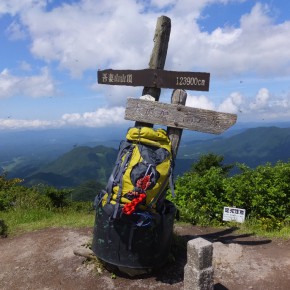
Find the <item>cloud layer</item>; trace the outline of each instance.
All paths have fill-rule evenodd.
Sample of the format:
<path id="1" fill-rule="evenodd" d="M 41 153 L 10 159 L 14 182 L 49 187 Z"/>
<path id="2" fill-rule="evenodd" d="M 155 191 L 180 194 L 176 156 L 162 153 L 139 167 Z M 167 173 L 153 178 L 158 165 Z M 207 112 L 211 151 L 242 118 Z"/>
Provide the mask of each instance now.
<path id="1" fill-rule="evenodd" d="M 227 79 L 237 79 L 245 77 L 262 77 L 269 80 L 269 86 L 262 85 L 253 92 L 242 92 L 235 88 L 219 101 L 214 100 L 208 95 L 188 93 L 187 105 L 202 108 L 240 114 L 241 118 L 249 119 L 255 117 L 273 119 L 290 118 L 289 85 L 283 94 L 275 92 L 271 85 L 277 79 L 282 78 L 289 79 L 290 73 L 290 21 L 280 21 L 271 14 L 272 6 L 253 1 L 247 13 L 240 16 L 237 26 L 220 26 L 210 31 L 202 29 L 198 23 L 204 17 L 203 12 L 206 7 L 218 3 L 225 5 L 230 1 L 220 0 L 182 0 L 142 1 L 126 0 L 118 1 L 96 0 L 63 1 L 58 4 L 54 1 L 36 0 L 21 1 L 17 0 L 2 0 L 0 4 L 0 17 L 9 15 L 10 19 L 6 27 L 7 38 L 13 43 L 25 43 L 29 49 L 30 56 L 38 61 L 38 67 L 24 76 L 7 67 L 2 68 L 0 75 L 0 99 L 22 96 L 34 98 L 55 96 L 59 93 L 57 75 L 63 74 L 72 79 L 82 79 L 85 73 L 95 73 L 97 69 L 113 68 L 118 69 L 139 69 L 147 67 L 153 44 L 153 35 L 157 17 L 163 14 L 171 18 L 172 27 L 165 69 L 172 70 L 208 71 L 216 82 Z M 63 113 L 59 120 L 48 121 L 32 120 L 0 120 L 0 128 L 76 125 L 89 126 L 97 126 L 122 123 L 125 99 L 134 90 L 127 88 L 121 89 L 96 86 L 95 80 L 91 80 L 90 87 L 97 94 L 106 96 L 106 107 L 100 108 L 93 112 L 77 113 Z M 32 66 L 24 59 L 19 59 L 23 70 Z"/>
<path id="2" fill-rule="evenodd" d="M 56 94 L 54 82 L 47 68 L 42 68 L 40 75 L 34 75 L 22 77 L 13 75 L 10 73 L 8 69 L 4 69 L 0 74 L 0 99 L 2 98 L 14 96 L 26 96 L 34 98 L 41 97 L 51 96 Z"/>
<path id="3" fill-rule="evenodd" d="M 45 5 L 46 1 L 27 1 L 21 5 L 19 1 L 1 0 L 0 12 L 19 16 L 18 20 L 13 20 L 8 28 L 12 40 L 27 36 L 31 42 L 30 51 L 36 57 L 47 62 L 56 61 L 62 69 L 68 70 L 73 77 L 81 76 L 84 71 L 113 66 L 117 69 L 124 68 L 146 68 L 148 60 L 144 55 L 149 56 L 152 48 L 152 35 L 155 28 L 157 18 L 165 7 L 169 7 L 165 13 L 172 19 L 172 29 L 170 39 L 170 46 L 167 59 L 167 68 L 173 70 L 181 66 L 183 70 L 192 69 L 192 64 L 188 59 L 194 60 L 194 66 L 211 72 L 216 75 L 229 75 L 252 72 L 262 75 L 290 75 L 289 33 L 290 29 L 290 21 L 286 21 L 276 24 L 270 16 L 269 6 L 256 3 L 249 12 L 241 17 L 239 27 L 218 27 L 211 32 L 202 31 L 197 22 L 202 16 L 203 9 L 210 3 L 226 1 L 159 1 L 151 1 L 151 7 L 144 1 L 122 0 L 124 1 L 84 0 L 61 4 L 50 9 Z"/>

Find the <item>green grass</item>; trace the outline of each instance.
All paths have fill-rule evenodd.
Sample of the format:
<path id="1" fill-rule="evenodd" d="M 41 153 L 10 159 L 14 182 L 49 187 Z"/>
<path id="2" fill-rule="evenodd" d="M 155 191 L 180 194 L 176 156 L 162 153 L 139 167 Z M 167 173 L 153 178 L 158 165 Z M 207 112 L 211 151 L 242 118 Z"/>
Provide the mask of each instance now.
<path id="1" fill-rule="evenodd" d="M 85 227 L 93 227 L 95 218 L 95 212 L 86 210 L 77 211 L 73 208 L 69 208 L 62 210 L 55 210 L 53 211 L 45 209 L 37 209 L 34 208 L 30 209 L 21 209 L 5 211 L 0 211 L 0 220 L 4 220 L 6 225 L 8 226 L 8 236 L 14 236 L 23 233 L 42 229 L 46 228 L 59 227 L 80 228 Z M 268 230 L 263 228 L 255 221 L 248 220 L 243 224 L 231 222 L 226 224 L 225 227 L 237 227 L 236 234 L 245 234 L 249 233 L 259 237 L 269 238 L 274 239 L 274 238 L 281 239 L 290 239 L 290 225 L 286 225 L 278 229 Z M 181 222 L 180 225 L 185 224 Z"/>
<path id="2" fill-rule="evenodd" d="M 6 225 L 8 226 L 8 235 L 12 236 L 23 233 L 51 227 L 69 227 L 73 228 L 90 227 L 94 226 L 94 220 L 95 216 L 93 211 L 89 212 L 78 212 L 71 209 L 67 209 L 63 211 L 55 211 L 55 212 L 43 209 L 19 209 L 17 210 L 12 210 L 5 212 L 0 212 L 0 219 L 4 220 Z"/>
<path id="3" fill-rule="evenodd" d="M 234 234 L 249 234 L 253 235 L 257 237 L 273 239 L 290 239 L 290 224 L 282 226 L 278 229 L 273 229 L 271 230 L 263 228 L 256 220 L 246 220 L 245 223 L 229 222 L 226 225 L 226 227 L 230 227 L 237 228 L 237 229 Z"/>
<path id="4" fill-rule="evenodd" d="M 259 224 L 256 220 L 249 220 L 240 226 L 240 230 L 244 232 L 251 232 L 260 237 L 272 238 L 290 239 L 290 224 L 280 225 L 278 225 L 278 228 L 269 229 L 263 225 Z"/>

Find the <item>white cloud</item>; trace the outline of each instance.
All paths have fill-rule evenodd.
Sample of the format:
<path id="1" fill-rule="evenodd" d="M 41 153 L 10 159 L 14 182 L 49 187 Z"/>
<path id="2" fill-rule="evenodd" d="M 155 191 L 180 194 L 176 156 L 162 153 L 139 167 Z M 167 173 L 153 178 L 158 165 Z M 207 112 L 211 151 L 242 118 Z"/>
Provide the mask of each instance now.
<path id="1" fill-rule="evenodd" d="M 59 1 L 43 0 L 0 0 L 0 15 L 8 13 L 14 17 L 7 29 L 12 40 L 18 40 L 28 36 L 30 51 L 33 57 L 45 61 L 53 68 L 55 64 L 62 70 L 66 70 L 74 77 L 81 77 L 84 72 L 107 68 L 124 69 L 141 69 L 147 67 L 153 46 L 153 36 L 157 19 L 163 11 L 171 18 L 172 24 L 170 39 L 165 69 L 171 70 L 208 71 L 216 82 L 225 76 L 231 80 L 249 75 L 254 77 L 263 76 L 274 82 L 279 77 L 290 78 L 290 36 L 290 20 L 278 23 L 271 16 L 269 7 L 253 0 L 251 9 L 240 18 L 239 27 L 220 26 L 209 32 L 200 29 L 199 22 L 205 7 L 217 2 L 227 4 L 230 0 L 160 0 L 145 1 L 127 0 L 118 1 L 98 0 Z M 273 112 L 273 117 L 280 110 L 286 116 L 289 111 L 289 97 L 280 97 L 270 92 L 270 88 L 261 89 L 253 101 L 245 92 L 239 93 L 236 87 L 233 88 L 234 93 L 229 93 L 227 98 L 217 105 L 204 95 L 188 96 L 187 105 L 206 109 L 230 112 L 238 112 L 242 110 L 244 114 L 251 114 L 255 116 L 263 112 Z M 6 69 L 0 72 L 0 98 L 21 95 L 35 97 L 49 96 L 56 93 L 54 82 L 49 70 L 45 67 L 39 75 L 32 75 L 24 77 L 15 75 Z M 126 97 L 140 95 L 142 88 L 134 88 L 114 86 L 97 86 L 96 93 L 113 106 L 123 105 Z M 64 115 L 62 122 L 98 126 L 101 118 L 97 111 L 84 114 Z M 23 68 L 30 69 L 29 65 L 23 61 Z M 92 78 L 85 83 L 89 86 L 93 82 Z M 210 21 L 216 16 L 208 15 Z"/>
<path id="2" fill-rule="evenodd" d="M 197 21 L 202 17 L 202 12 L 206 5 L 217 2 L 225 3 L 229 1 L 217 0 L 203 0 L 197 1 L 187 0 L 173 1 L 167 0 L 150 2 L 127 0 L 120 1 L 94 0 L 82 0 L 59 5 L 47 11 L 45 6 L 47 2 L 34 0 L 22 1 L 1 0 L 0 13 L 19 13 L 20 19 L 17 23 L 13 22 L 10 26 L 10 30 L 14 31 L 14 37 L 20 37 L 24 26 L 31 37 L 31 51 L 33 55 L 48 62 L 56 60 L 61 68 L 69 70 L 72 76 L 81 76 L 83 72 L 89 69 L 94 70 L 106 68 L 146 68 L 153 45 L 152 40 L 158 14 L 153 7 L 166 7 L 166 13 L 172 20 L 172 26 L 167 60 L 166 65 L 168 69 L 177 70 L 181 67 L 183 70 L 195 68 L 210 72 L 216 76 L 232 75 L 251 72 L 255 72 L 261 75 L 274 74 L 290 74 L 290 56 L 289 52 L 290 40 L 289 34 L 290 22 L 275 24 L 269 14 L 269 6 L 256 3 L 248 14 L 243 15 L 240 20 L 240 27 L 236 28 L 226 27 L 218 27 L 210 33 L 201 31 Z"/>
<path id="3" fill-rule="evenodd" d="M 204 96 L 189 96 L 187 97 L 186 106 L 203 109 L 212 110 L 220 112 L 231 113 L 237 113 L 239 110 L 244 101 L 244 97 L 239 93 L 237 92 L 233 92 L 229 97 L 224 100 L 223 100 L 221 104 L 217 105 L 210 101 L 208 97 Z"/>
<path id="4" fill-rule="evenodd" d="M 250 103 L 249 106 L 250 109 L 253 110 L 257 110 L 266 109 L 269 105 L 270 94 L 268 89 L 264 88 L 261 88 L 256 96 L 255 101 Z"/>
<path id="5" fill-rule="evenodd" d="M 148 60 L 141 57 L 145 49 L 143 44 L 147 43 L 151 44 L 152 33 L 154 27 L 152 22 L 151 34 L 146 26 L 150 23 L 150 17 L 140 14 L 142 7 L 141 3 L 129 0 L 117 1 L 81 1 L 59 6 L 48 12 L 38 8 L 30 9 L 21 15 L 22 22 L 27 28 L 30 34 L 32 42 L 31 51 L 34 55 L 46 61 L 54 60 L 59 62 L 60 67 L 69 70 L 72 75 L 76 77 L 81 75 L 85 70 L 90 69 L 104 68 L 105 63 L 116 68 L 135 68 L 139 66 L 144 66 Z M 140 23 L 147 23 L 145 27 Z"/>
<path id="6" fill-rule="evenodd" d="M 240 27 L 218 27 L 210 33 L 208 32 L 202 32 L 194 19 L 188 17 L 190 13 L 183 19 L 174 22 L 172 29 L 172 36 L 170 40 L 170 46 L 168 58 L 174 67 L 181 67 L 184 69 L 192 69 L 193 65 L 196 69 L 203 71 L 207 71 L 216 77 L 222 77 L 227 76 L 234 77 L 250 73 L 253 74 L 271 77 L 282 75 L 290 75 L 290 56 L 289 52 L 290 40 L 289 34 L 290 26 L 290 20 L 279 24 L 275 24 L 268 14 L 268 6 L 257 3 L 253 7 L 249 13 L 241 17 L 240 23 Z"/>
<path id="7" fill-rule="evenodd" d="M 19 119 L 0 119 L 0 130 L 7 129 L 28 129 L 51 128 L 56 128 L 68 126 L 89 127 L 106 127 L 111 125 L 116 126 L 122 125 L 129 124 L 130 121 L 124 120 L 125 107 L 114 107 L 112 108 L 100 108 L 95 111 L 91 112 L 87 112 L 82 114 L 76 113 L 69 114 L 65 114 L 58 120 L 41 120 L 37 119 L 33 120 Z"/>
<path id="8" fill-rule="evenodd" d="M 8 69 L 4 69 L 0 74 L 0 99 L 2 98 L 14 96 L 29 96 L 34 98 L 54 95 L 56 93 L 54 83 L 51 77 L 47 68 L 42 68 L 40 75 L 24 76 L 26 77 L 19 76 L 15 76 L 10 73 Z"/>
<path id="9" fill-rule="evenodd" d="M 259 120 L 281 120 L 290 118 L 290 93 L 283 96 L 275 96 L 266 88 L 261 88 L 257 93 L 254 98 L 255 100 L 252 102 L 248 102 L 249 96 L 243 94 L 239 92 L 234 92 L 224 99 L 220 104 L 211 102 L 209 98 L 205 96 L 187 96 L 186 106 L 217 111 L 221 112 L 237 114 L 238 116 L 238 120 L 248 121 Z"/>
<path id="10" fill-rule="evenodd" d="M 281 120 L 290 118 L 290 94 L 284 96 L 280 98 L 271 100 L 272 94 L 265 88 L 261 88 L 256 95 L 254 103 L 246 104 L 246 96 L 245 96 L 238 92 L 233 93 L 218 105 L 213 104 L 206 96 L 188 96 L 187 99 L 186 106 L 229 113 L 234 113 L 238 115 L 238 120 L 248 121 L 259 120 Z M 118 126 L 122 125 L 127 126 L 131 126 L 130 121 L 124 120 L 124 116 L 125 108 L 121 106 L 108 108 L 104 107 L 91 112 L 79 113 L 63 114 L 61 118 L 57 120 L 41 120 L 37 119 L 33 120 L 21 119 L 0 119 L 0 130 L 7 129 L 29 129 L 52 128 L 56 128 L 68 126 L 89 127 L 99 127 Z"/>
<path id="11" fill-rule="evenodd" d="M 229 96 L 231 97 L 226 98 L 218 107 L 218 111 L 223 112 L 232 113 L 236 113 L 238 112 L 240 107 L 243 102 L 243 97 L 240 93 L 236 92 L 233 93 Z"/>
<path id="12" fill-rule="evenodd" d="M 77 113 L 69 114 L 65 114 L 62 116 L 62 120 L 63 120 L 65 124 L 70 125 L 90 127 L 105 127 L 109 125 L 118 125 L 123 124 L 128 122 L 124 120 L 124 116 L 125 108 L 123 107 L 114 107 L 112 108 L 100 108 L 93 112 L 88 112 L 81 114 Z"/>
<path id="13" fill-rule="evenodd" d="M 261 88 L 255 97 L 255 102 L 250 102 L 247 109 L 247 113 L 249 116 L 253 116 L 257 117 L 261 119 L 274 120 L 288 120 L 290 117 L 290 92 L 286 95 L 282 96 L 274 96 L 269 90 L 265 88 Z"/>
<path id="14" fill-rule="evenodd" d="M 232 102 L 236 105 L 232 107 L 234 108 L 233 113 L 237 113 L 239 117 L 245 121 L 260 120 L 269 120 L 267 121 L 275 120 L 280 121 L 284 119 L 288 120 L 290 117 L 290 92 L 286 95 L 282 96 L 275 96 L 266 88 L 260 88 L 255 97 L 253 102 L 246 102 L 247 97 L 239 94 L 240 93 L 233 93 L 240 95 L 238 102 Z M 230 102 L 228 98 L 225 102 L 226 103 Z M 220 107 L 223 105 L 220 105 L 219 109 L 223 109 Z M 230 98 L 232 98 L 232 94 Z"/>
<path id="15" fill-rule="evenodd" d="M 8 129 L 10 130 L 17 129 L 15 130 L 22 129 L 33 129 L 50 128 L 54 128 L 59 127 L 63 124 L 60 122 L 41 120 L 35 120 L 15 119 L 0 119 L 0 130 L 4 130 Z"/>
<path id="16" fill-rule="evenodd" d="M 192 96 L 188 95 L 187 98 L 186 102 L 186 106 L 198 108 L 203 109 L 214 110 L 215 108 L 214 104 L 208 98 L 204 96 Z"/>

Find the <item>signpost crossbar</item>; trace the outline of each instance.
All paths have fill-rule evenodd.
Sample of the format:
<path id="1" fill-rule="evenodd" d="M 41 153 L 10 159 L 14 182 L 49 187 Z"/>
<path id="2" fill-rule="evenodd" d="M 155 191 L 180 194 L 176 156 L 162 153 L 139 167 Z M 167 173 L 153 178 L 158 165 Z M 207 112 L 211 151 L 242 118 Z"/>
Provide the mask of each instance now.
<path id="1" fill-rule="evenodd" d="M 98 84 L 116 85 L 135 86 L 140 86 L 161 88 L 184 89 L 188 90 L 205 91 L 209 91 L 210 74 L 203 72 L 188 72 L 172 71 L 157 69 L 128 70 L 127 70 L 118 70 L 108 69 L 104 70 L 98 70 Z"/>
<path id="2" fill-rule="evenodd" d="M 169 104 L 158 102 L 144 100 L 140 99 L 128 98 L 125 113 L 125 119 L 161 125 L 183 129 L 186 129 L 215 134 L 220 134 L 233 125 L 236 121 L 237 116 L 234 114 L 217 112 L 209 110 L 201 109 L 175 104 Z"/>

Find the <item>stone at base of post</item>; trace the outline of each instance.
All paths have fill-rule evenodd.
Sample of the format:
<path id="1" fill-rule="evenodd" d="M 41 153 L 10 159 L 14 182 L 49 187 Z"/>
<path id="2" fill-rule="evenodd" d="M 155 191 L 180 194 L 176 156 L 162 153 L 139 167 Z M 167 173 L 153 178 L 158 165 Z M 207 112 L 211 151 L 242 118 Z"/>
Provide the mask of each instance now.
<path id="1" fill-rule="evenodd" d="M 186 265 L 184 269 L 184 290 L 212 290 L 214 289 L 213 278 L 213 269 L 212 267 L 205 269 L 201 270 L 197 270 L 191 266 L 187 265 Z"/>
<path id="2" fill-rule="evenodd" d="M 214 290 L 214 271 L 212 265 L 212 257 L 213 249 L 212 244 L 206 240 L 201 238 L 197 238 L 189 241 L 187 245 L 187 263 L 184 269 L 184 290 Z"/>

